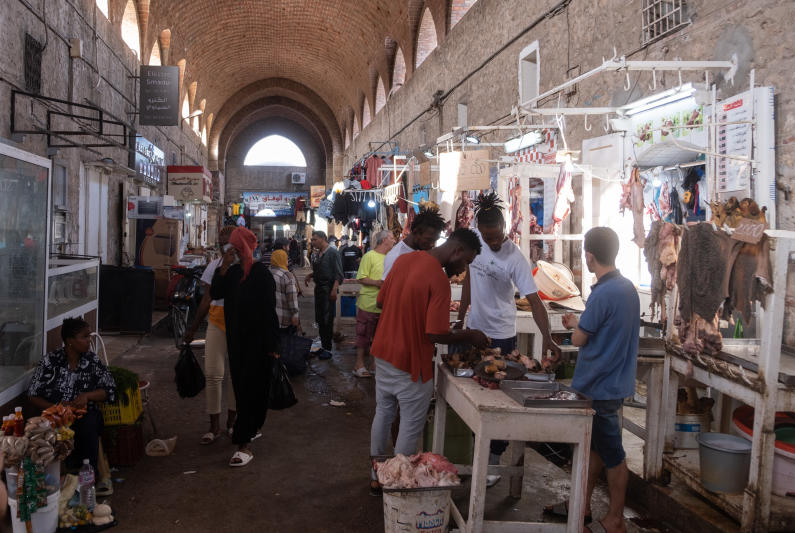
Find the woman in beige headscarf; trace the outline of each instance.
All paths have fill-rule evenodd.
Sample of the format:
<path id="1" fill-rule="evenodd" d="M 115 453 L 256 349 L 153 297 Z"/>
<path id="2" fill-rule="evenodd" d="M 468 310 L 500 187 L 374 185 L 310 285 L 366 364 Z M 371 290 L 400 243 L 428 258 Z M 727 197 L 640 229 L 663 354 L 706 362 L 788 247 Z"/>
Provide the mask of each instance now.
<path id="1" fill-rule="evenodd" d="M 276 286 L 275 297 L 276 295 L 276 313 L 279 319 L 279 325 L 281 333 L 294 333 L 297 328 L 300 327 L 298 298 L 297 289 L 297 282 L 292 274 L 288 269 L 288 257 L 286 252 L 282 249 L 278 249 L 271 255 L 271 262 L 270 271 L 274 279 Z"/>

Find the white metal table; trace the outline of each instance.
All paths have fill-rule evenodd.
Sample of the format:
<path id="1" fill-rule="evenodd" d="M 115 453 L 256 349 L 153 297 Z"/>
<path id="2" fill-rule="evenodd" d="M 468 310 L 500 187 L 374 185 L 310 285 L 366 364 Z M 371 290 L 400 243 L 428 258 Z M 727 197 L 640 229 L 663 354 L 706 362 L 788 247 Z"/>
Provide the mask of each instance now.
<path id="1" fill-rule="evenodd" d="M 468 533 L 488 532 L 565 531 L 572 533 L 581 531 L 583 526 L 593 410 L 589 408 L 529 408 L 521 406 L 503 392 L 484 388 L 472 379 L 454 377 L 445 366 L 440 365 L 437 371 L 436 397 L 433 442 L 433 453 L 443 453 L 447 405 L 450 405 L 475 434 L 475 442 L 468 519 L 464 518 L 454 503 L 451 507 L 452 516 L 461 531 Z M 573 443 L 572 473 L 568 523 L 564 524 L 556 523 L 528 522 L 484 521 L 484 509 L 486 490 L 486 475 L 489 470 L 511 474 L 511 495 L 521 497 L 523 467 L 517 467 L 526 441 Z M 514 450 L 510 466 L 488 466 L 490 440 L 518 441 L 521 445 L 510 447 Z"/>

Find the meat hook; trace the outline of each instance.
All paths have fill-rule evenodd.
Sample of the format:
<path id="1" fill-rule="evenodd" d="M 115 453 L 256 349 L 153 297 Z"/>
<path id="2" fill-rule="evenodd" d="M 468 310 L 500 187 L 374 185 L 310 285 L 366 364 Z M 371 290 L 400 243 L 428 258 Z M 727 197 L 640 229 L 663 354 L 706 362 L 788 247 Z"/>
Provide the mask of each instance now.
<path id="1" fill-rule="evenodd" d="M 656 74 L 656 70 L 654 69 L 651 70 L 653 79 L 653 85 L 650 85 L 649 88 L 650 90 L 655 91 L 656 91 L 657 85 Z"/>
<path id="2" fill-rule="evenodd" d="M 677 87 L 677 91 L 681 91 L 683 83 L 681 69 L 679 69 L 678 72 L 678 76 L 679 86 Z"/>
<path id="3" fill-rule="evenodd" d="M 631 83 L 629 73 L 629 71 L 626 71 L 626 80 L 624 85 L 624 89 L 625 91 L 629 91 L 631 87 Z"/>
<path id="4" fill-rule="evenodd" d="M 593 127 L 588 124 L 588 116 L 587 112 L 584 116 L 584 127 L 585 131 L 591 131 Z"/>
<path id="5" fill-rule="evenodd" d="M 610 125 L 609 121 L 608 116 L 609 115 L 605 114 L 604 119 L 605 119 L 604 126 L 604 130 L 607 134 L 610 130 Z"/>

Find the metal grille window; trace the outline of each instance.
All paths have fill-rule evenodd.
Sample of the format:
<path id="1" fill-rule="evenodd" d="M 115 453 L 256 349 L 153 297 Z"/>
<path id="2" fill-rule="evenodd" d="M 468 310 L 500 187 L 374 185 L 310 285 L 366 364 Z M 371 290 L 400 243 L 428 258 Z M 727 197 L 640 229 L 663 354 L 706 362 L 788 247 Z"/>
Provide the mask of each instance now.
<path id="1" fill-rule="evenodd" d="M 24 70 L 26 90 L 31 93 L 40 94 L 41 88 L 41 78 L 42 58 L 43 48 L 42 44 L 30 35 L 26 33 L 24 56 Z"/>
<path id="2" fill-rule="evenodd" d="M 642 45 L 647 45 L 666 35 L 670 34 L 689 24 L 690 21 L 686 13 L 686 4 L 685 0 L 642 0 L 641 6 L 642 14 Z"/>

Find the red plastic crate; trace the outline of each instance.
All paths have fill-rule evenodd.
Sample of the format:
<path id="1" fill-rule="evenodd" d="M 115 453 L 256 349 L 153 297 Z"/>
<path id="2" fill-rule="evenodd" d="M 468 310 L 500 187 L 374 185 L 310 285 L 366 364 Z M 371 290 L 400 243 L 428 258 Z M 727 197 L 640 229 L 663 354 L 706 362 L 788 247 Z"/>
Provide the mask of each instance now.
<path id="1" fill-rule="evenodd" d="M 121 425 L 104 428 L 102 437 L 104 450 L 111 466 L 133 466 L 144 456 L 144 448 L 142 426 L 139 424 Z"/>

